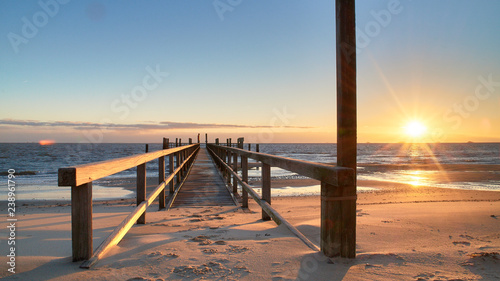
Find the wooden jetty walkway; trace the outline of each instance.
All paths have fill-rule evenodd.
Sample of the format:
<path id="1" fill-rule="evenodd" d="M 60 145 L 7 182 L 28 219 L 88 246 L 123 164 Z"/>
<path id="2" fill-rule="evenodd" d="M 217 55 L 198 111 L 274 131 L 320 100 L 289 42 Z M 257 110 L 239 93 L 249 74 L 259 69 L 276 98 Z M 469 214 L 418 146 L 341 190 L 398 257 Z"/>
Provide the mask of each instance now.
<path id="1" fill-rule="evenodd" d="M 212 161 L 206 148 L 202 148 L 201 147 L 190 173 L 178 193 L 171 207 L 175 208 L 187 206 L 227 206 L 236 205 L 226 185 Z"/>
<path id="2" fill-rule="evenodd" d="M 223 196 L 222 184 L 226 184 L 228 192 L 235 196 L 241 185 L 241 208 L 248 208 L 248 200 L 250 196 L 262 209 L 262 220 L 272 219 L 278 224 L 283 224 L 312 249 L 317 248 L 271 207 L 271 167 L 278 167 L 311 178 L 321 181 L 321 223 L 320 242 L 321 252 L 328 257 L 341 257 L 354 258 L 356 250 L 356 160 L 357 149 L 356 87 L 356 57 L 355 0 L 336 0 L 336 9 L 337 117 L 337 166 L 316 163 L 243 150 L 243 139 L 239 140 L 237 148 L 233 148 L 229 140 L 226 146 L 220 145 L 217 138 L 215 144 L 209 144 L 206 137 L 207 149 L 200 149 L 200 137 L 195 145 L 190 138 L 188 144 L 183 146 L 181 140 L 175 142 L 175 147 L 171 147 L 165 138 L 162 150 L 101 162 L 59 169 L 58 186 L 71 186 L 71 216 L 73 261 L 85 260 L 81 267 L 89 268 L 113 246 L 117 244 L 134 224 L 146 224 L 146 209 L 159 197 L 159 209 L 167 209 L 172 206 L 210 204 L 216 199 L 218 204 L 227 204 L 231 203 L 227 196 Z M 93 247 L 92 208 L 92 181 L 135 167 L 137 171 L 137 206 L 95 251 Z M 261 168 L 262 195 L 257 194 L 248 183 L 249 158 L 255 160 Z M 158 160 L 158 186 L 146 197 L 146 162 Z M 207 155 L 207 150 L 225 179 L 217 177 Z M 165 167 L 165 157 L 169 157 L 169 168 Z M 191 180 L 187 180 L 186 176 L 192 172 Z M 241 178 L 237 171 L 241 167 Z M 202 194 L 208 198 L 197 198 Z M 193 165 L 198 155 L 198 161 Z M 176 196 L 179 201 L 175 204 Z"/>

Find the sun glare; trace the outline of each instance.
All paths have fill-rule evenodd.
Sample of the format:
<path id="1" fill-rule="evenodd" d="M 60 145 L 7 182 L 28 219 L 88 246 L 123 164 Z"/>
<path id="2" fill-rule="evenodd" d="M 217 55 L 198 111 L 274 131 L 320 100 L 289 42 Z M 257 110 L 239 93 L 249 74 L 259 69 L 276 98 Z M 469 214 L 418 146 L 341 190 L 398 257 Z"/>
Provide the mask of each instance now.
<path id="1" fill-rule="evenodd" d="M 409 136 L 413 138 L 417 138 L 422 137 L 425 133 L 427 129 L 427 127 L 420 122 L 418 121 L 412 121 L 408 123 L 407 123 L 405 127 L 404 126 L 405 133 Z"/>

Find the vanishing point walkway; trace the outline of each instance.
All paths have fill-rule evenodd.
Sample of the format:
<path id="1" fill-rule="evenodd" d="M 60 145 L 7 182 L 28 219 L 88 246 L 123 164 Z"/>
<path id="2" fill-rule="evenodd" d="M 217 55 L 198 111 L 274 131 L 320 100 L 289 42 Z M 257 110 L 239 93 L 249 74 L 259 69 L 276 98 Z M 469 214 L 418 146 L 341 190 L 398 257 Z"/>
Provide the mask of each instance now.
<path id="1" fill-rule="evenodd" d="M 197 157 L 189 175 L 179 192 L 172 206 L 172 207 L 195 206 L 234 206 L 235 204 L 222 178 L 216 168 L 206 148 L 200 148 Z"/>

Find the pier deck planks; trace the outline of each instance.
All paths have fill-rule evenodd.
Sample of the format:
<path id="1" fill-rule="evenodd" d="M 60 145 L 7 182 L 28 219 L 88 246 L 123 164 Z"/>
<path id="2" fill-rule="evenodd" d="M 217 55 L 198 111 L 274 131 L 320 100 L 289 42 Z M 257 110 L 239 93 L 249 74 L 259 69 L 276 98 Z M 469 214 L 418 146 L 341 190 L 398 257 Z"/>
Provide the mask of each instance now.
<path id="1" fill-rule="evenodd" d="M 186 181 L 179 192 L 172 206 L 173 208 L 189 206 L 234 206 L 234 202 L 226 187 L 224 182 L 217 170 L 210 157 L 206 148 L 200 148 L 196 161 Z"/>

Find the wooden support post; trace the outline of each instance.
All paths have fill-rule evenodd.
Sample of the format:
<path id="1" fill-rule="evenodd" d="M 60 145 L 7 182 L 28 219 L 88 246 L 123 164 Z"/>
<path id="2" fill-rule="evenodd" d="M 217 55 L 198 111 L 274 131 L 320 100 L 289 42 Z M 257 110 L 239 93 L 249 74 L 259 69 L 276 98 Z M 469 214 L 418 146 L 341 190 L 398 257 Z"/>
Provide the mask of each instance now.
<path id="1" fill-rule="evenodd" d="M 248 143 L 248 150 L 251 151 L 251 145 L 252 144 Z"/>
<path id="2" fill-rule="evenodd" d="M 158 170 L 159 174 L 158 183 L 161 184 L 165 179 L 165 157 L 163 156 L 159 158 L 159 166 Z M 161 209 L 165 208 L 165 189 L 164 189 L 160 192 L 159 197 L 159 209 Z M 163 139 L 163 149 L 166 149 L 167 145 L 166 139 L 164 137 Z"/>
<path id="3" fill-rule="evenodd" d="M 262 164 L 262 174 L 261 178 L 262 182 L 262 199 L 268 203 L 271 204 L 271 166 L 267 164 L 263 163 Z M 263 210 L 262 211 L 262 219 L 266 221 L 271 219 L 269 215 Z"/>
<path id="4" fill-rule="evenodd" d="M 137 167 L 137 178 L 136 183 L 137 187 L 136 191 L 137 205 L 141 204 L 142 202 L 146 200 L 146 165 L 145 163 L 138 166 Z M 137 219 L 137 224 L 145 224 L 146 222 L 146 212 L 144 212 L 144 214 L 140 216 L 138 220 Z"/>
<path id="5" fill-rule="evenodd" d="M 193 144 L 192 143 L 192 138 L 189 138 L 189 145 Z"/>
<path id="6" fill-rule="evenodd" d="M 228 140 L 229 145 L 227 146 L 231 147 L 232 145 L 232 140 L 230 137 Z"/>
<path id="7" fill-rule="evenodd" d="M 219 145 L 219 138 L 217 138 L 215 139 L 216 145 Z"/>
<path id="8" fill-rule="evenodd" d="M 170 138 L 166 138 L 166 149 L 169 149 L 170 148 L 169 139 Z"/>
<path id="9" fill-rule="evenodd" d="M 200 135 L 198 132 L 197 143 L 200 143 Z"/>
<path id="10" fill-rule="evenodd" d="M 183 139 L 179 138 L 179 146 L 182 146 L 182 140 Z"/>
<path id="11" fill-rule="evenodd" d="M 175 153 L 175 166 L 176 170 L 178 168 L 180 163 L 180 159 L 179 152 Z M 178 172 L 176 176 L 176 180 L 177 184 L 179 184 L 181 180 L 180 175 L 180 171 Z"/>
<path id="12" fill-rule="evenodd" d="M 256 144 L 256 152 L 260 152 L 259 148 L 259 144 Z"/>
<path id="13" fill-rule="evenodd" d="M 174 156 L 175 155 L 171 154 L 169 156 L 169 175 L 171 175 L 174 171 Z M 169 184 L 169 195 L 172 195 L 174 191 L 174 180 L 171 180 Z"/>
<path id="14" fill-rule="evenodd" d="M 237 153 L 233 153 L 233 168 L 234 172 L 237 172 L 238 170 L 238 155 Z M 238 194 L 238 183 L 237 178 L 234 174 L 233 176 L 233 194 Z"/>
<path id="15" fill-rule="evenodd" d="M 205 142 L 207 145 L 208 141 L 208 135 L 206 132 L 205 137 Z"/>
<path id="16" fill-rule="evenodd" d="M 227 154 L 227 163 L 229 167 L 232 167 L 232 153 L 228 151 Z M 227 172 L 227 180 L 226 178 L 228 186 L 232 187 L 231 186 L 231 174 L 228 169 Z"/>
<path id="17" fill-rule="evenodd" d="M 356 128 L 357 124 L 356 117 L 356 44 L 355 21 L 355 0 L 336 0 L 336 33 L 337 39 L 336 43 L 337 69 L 337 166 L 351 168 L 356 172 L 356 159 L 357 151 Z M 336 187 L 323 183 L 321 185 L 321 250 L 328 257 L 340 256 L 350 258 L 355 258 L 356 228 L 356 182 L 354 177 L 353 185 Z"/>
<path id="18" fill-rule="evenodd" d="M 241 158 L 242 166 L 242 181 L 248 184 L 248 159 L 246 156 L 242 156 Z M 248 193 L 245 188 L 242 188 L 242 208 L 248 208 Z"/>
<path id="19" fill-rule="evenodd" d="M 91 258 L 93 251 L 92 212 L 92 182 L 91 182 L 78 186 L 71 186 L 71 214 L 72 236 L 72 253 L 73 261 L 79 261 Z"/>
<path id="20" fill-rule="evenodd" d="M 176 138 L 175 143 L 175 147 L 178 147 L 178 138 Z"/>

